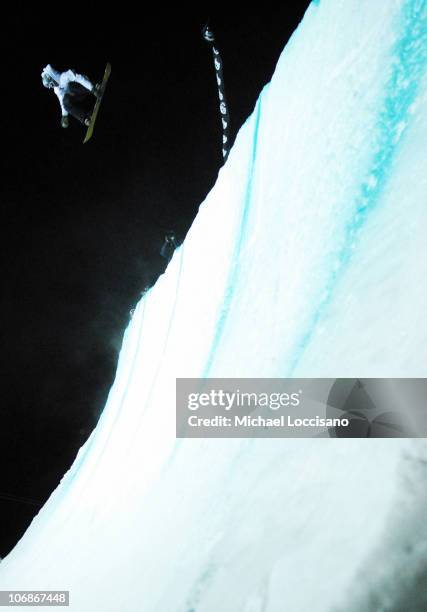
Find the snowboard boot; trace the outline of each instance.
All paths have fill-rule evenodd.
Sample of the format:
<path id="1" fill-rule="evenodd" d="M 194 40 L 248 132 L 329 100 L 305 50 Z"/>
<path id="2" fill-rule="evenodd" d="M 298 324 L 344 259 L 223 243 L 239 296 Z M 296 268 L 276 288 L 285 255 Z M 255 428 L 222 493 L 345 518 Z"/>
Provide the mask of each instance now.
<path id="1" fill-rule="evenodd" d="M 92 90 L 92 94 L 98 99 L 101 97 L 101 93 L 102 87 L 101 83 L 96 83 Z"/>

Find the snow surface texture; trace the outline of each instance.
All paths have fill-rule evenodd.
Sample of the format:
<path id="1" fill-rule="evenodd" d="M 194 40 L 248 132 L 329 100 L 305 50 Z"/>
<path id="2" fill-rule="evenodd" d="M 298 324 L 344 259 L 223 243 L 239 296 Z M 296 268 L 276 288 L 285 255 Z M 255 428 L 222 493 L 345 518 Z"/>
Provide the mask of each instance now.
<path id="1" fill-rule="evenodd" d="M 265 87 L 183 244 L 154 288 L 143 297 L 124 336 L 116 378 L 100 422 L 61 483 L 20 542 L 0 566 L 0 589 L 70 589 L 72 612 L 293 612 L 426 610 L 427 537 L 424 516 L 426 506 L 427 454 L 424 440 L 277 439 L 175 440 L 175 378 L 204 376 L 253 377 L 424 377 L 427 372 L 427 288 L 427 183 L 426 160 L 427 126 L 427 1 L 415 0 L 322 0 L 310 6 L 303 21 L 284 50 L 271 83 Z"/>

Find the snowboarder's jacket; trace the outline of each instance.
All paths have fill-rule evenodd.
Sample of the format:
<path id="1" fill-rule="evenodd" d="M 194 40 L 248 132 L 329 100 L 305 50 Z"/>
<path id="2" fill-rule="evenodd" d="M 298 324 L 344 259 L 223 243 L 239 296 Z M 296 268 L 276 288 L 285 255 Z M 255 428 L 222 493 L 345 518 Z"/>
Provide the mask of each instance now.
<path id="1" fill-rule="evenodd" d="M 62 73 L 56 70 L 49 64 L 43 69 L 42 76 L 43 80 L 46 77 L 52 81 L 54 81 L 53 86 L 54 91 L 58 98 L 61 106 L 62 116 L 65 117 L 69 114 L 64 105 L 64 98 L 67 93 L 70 93 L 70 84 L 74 82 L 82 86 L 90 92 L 93 90 L 93 85 L 88 78 L 75 72 L 74 70 L 70 69 Z"/>

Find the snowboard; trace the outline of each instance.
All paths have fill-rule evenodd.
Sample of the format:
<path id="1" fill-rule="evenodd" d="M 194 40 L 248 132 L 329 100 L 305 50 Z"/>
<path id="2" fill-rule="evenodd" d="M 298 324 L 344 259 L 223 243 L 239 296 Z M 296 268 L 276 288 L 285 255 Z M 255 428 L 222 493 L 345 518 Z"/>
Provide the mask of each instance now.
<path id="1" fill-rule="evenodd" d="M 97 116 L 110 75 L 111 71 L 111 67 L 110 63 L 107 63 L 101 85 L 100 95 L 97 99 L 91 116 L 90 123 L 87 129 L 86 135 L 83 142 L 84 143 L 88 142 L 92 136 Z"/>

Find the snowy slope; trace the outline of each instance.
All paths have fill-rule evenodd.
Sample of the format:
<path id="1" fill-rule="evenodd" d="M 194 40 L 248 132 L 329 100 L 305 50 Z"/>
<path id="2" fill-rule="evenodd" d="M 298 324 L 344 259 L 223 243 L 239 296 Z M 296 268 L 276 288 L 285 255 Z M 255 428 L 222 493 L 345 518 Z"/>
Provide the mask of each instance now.
<path id="1" fill-rule="evenodd" d="M 219 376 L 260 377 L 425 377 L 427 372 L 427 289 L 427 205 L 427 1 L 417 0 L 323 0 L 313 3 L 280 58 L 272 81 L 262 92 L 185 241 L 154 288 L 141 301 L 125 334 L 115 382 L 100 422 L 62 482 L 13 551 L 0 565 L 0 589 L 69 589 L 72 612 L 236 612 L 426 610 L 413 587 L 427 561 L 427 537 L 424 521 L 427 448 L 423 440 L 238 440 L 175 440 L 175 377 Z"/>

